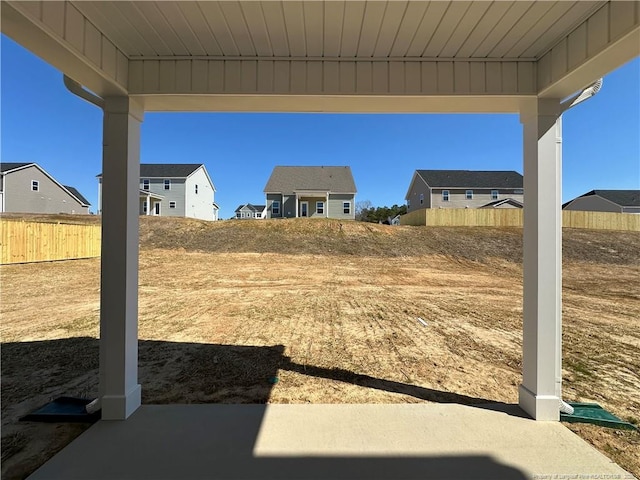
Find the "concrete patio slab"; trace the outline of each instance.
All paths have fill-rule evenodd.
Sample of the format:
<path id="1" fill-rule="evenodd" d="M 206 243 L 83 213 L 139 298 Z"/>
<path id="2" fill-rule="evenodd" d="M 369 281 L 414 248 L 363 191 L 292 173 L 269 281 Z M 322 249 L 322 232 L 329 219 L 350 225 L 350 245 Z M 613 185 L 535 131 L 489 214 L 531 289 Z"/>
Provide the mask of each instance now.
<path id="1" fill-rule="evenodd" d="M 144 405 L 126 421 L 100 421 L 88 430 L 33 474 L 31 480 L 56 479 L 329 479 L 415 479 L 436 478 L 495 479 L 596 478 L 629 479 L 633 477 L 558 422 L 533 422 L 517 406 L 503 405 L 464 406 L 455 404 L 411 404 L 404 405 Z"/>

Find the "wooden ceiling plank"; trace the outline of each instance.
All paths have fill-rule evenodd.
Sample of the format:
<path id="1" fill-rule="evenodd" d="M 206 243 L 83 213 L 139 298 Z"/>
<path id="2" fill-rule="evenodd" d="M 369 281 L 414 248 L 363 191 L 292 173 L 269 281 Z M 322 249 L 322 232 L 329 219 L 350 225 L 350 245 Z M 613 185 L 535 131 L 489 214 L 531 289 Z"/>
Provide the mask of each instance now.
<path id="1" fill-rule="evenodd" d="M 245 21 L 240 2 L 235 2 L 220 2 L 221 9 L 226 19 L 228 27 L 231 32 L 238 49 L 241 56 L 256 56 L 256 49 L 248 27 Z"/>
<path id="2" fill-rule="evenodd" d="M 408 2 L 404 1 L 388 2 L 373 54 L 374 57 L 388 57 L 399 33 L 401 25 L 407 11 L 408 6 Z"/>
<path id="3" fill-rule="evenodd" d="M 324 46 L 323 44 L 324 55 L 328 57 L 340 57 L 342 34 L 344 18 L 345 2 L 325 2 L 324 5 Z"/>
<path id="4" fill-rule="evenodd" d="M 479 20 L 483 19 L 491 5 L 489 2 L 472 2 L 462 18 L 451 35 L 443 49 L 439 52 L 438 56 L 443 57 L 456 57 L 458 52 L 471 33 L 474 31 Z"/>
<path id="5" fill-rule="evenodd" d="M 342 32 L 342 40 L 340 56 L 345 57 L 355 57 L 358 49 L 358 45 L 360 37 L 365 7 L 365 2 L 361 1 L 347 1 L 345 4 L 343 25 Z"/>
<path id="6" fill-rule="evenodd" d="M 451 2 L 436 2 L 430 4 L 416 32 L 406 53 L 407 57 L 421 57 L 441 22 Z"/>
<path id="7" fill-rule="evenodd" d="M 297 56 L 302 57 L 307 56 L 305 32 L 304 29 L 304 16 L 302 2 L 298 1 L 286 1 L 282 3 L 289 48 L 291 56 Z"/>
<path id="8" fill-rule="evenodd" d="M 185 20 L 202 47 L 205 55 L 218 56 L 222 54 L 222 50 L 217 41 L 197 2 L 178 2 L 178 5 Z"/>
<path id="9" fill-rule="evenodd" d="M 212 33 L 216 42 L 220 47 L 222 55 L 233 56 L 239 55 L 239 50 L 236 44 L 231 31 L 220 7 L 217 2 L 201 1 L 198 5 L 204 16 L 208 26 Z"/>
<path id="10" fill-rule="evenodd" d="M 241 9 L 250 34 L 255 49 L 258 56 L 262 56 L 269 57 L 274 55 L 266 23 L 261 6 L 261 2 L 250 1 L 240 3 Z"/>
<path id="11" fill-rule="evenodd" d="M 373 55 L 387 7 L 388 2 L 368 2 L 365 7 L 362 25 L 358 47 L 356 54 L 359 57 L 372 57 Z"/>
<path id="12" fill-rule="evenodd" d="M 492 50 L 496 43 L 500 41 L 510 31 L 513 26 L 531 7 L 535 3 L 531 1 L 516 1 L 511 3 L 509 9 L 499 21 L 491 28 L 489 33 L 470 55 L 471 57 L 480 58 L 485 58 L 489 57 Z"/>
<path id="13" fill-rule="evenodd" d="M 270 41 L 274 56 L 289 56 L 290 52 L 285 24 L 284 15 L 281 2 L 267 2 L 262 4 L 262 9 Z"/>

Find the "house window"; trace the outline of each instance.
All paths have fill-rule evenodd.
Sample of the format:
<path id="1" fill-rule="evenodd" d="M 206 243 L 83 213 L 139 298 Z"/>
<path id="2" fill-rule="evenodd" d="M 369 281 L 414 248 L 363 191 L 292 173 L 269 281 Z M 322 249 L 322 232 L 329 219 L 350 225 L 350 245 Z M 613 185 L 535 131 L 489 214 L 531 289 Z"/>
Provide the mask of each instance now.
<path id="1" fill-rule="evenodd" d="M 171 180 L 169 179 L 165 179 L 164 182 L 164 190 L 170 190 L 171 188 Z"/>
<path id="2" fill-rule="evenodd" d="M 466 191 L 465 195 L 467 200 L 472 200 L 473 198 L 473 190 L 466 190 Z"/>
<path id="3" fill-rule="evenodd" d="M 146 214 L 148 209 L 148 205 L 147 201 L 144 201 L 143 204 L 143 213 Z"/>
<path id="4" fill-rule="evenodd" d="M 170 201 L 169 204 L 169 208 L 175 209 L 176 207 L 176 201 Z"/>
<path id="5" fill-rule="evenodd" d="M 420 204 L 422 205 L 424 202 L 424 194 L 421 193 L 419 197 Z"/>
<path id="6" fill-rule="evenodd" d="M 195 194 L 198 194 L 198 186 L 199 185 L 195 184 Z"/>
<path id="7" fill-rule="evenodd" d="M 407 199 L 407 207 L 410 208 L 410 199 Z"/>
<path id="8" fill-rule="evenodd" d="M 324 214 L 324 203 L 323 201 L 319 201 L 317 202 L 316 203 L 316 212 L 319 214 Z"/>
<path id="9" fill-rule="evenodd" d="M 150 180 L 148 179 L 143 179 L 143 190 L 148 191 L 150 190 Z"/>
<path id="10" fill-rule="evenodd" d="M 31 190 L 36 192 L 39 191 L 39 181 L 35 181 L 35 180 L 31 182 Z"/>
<path id="11" fill-rule="evenodd" d="M 491 199 L 494 200 L 498 200 L 499 194 L 498 190 L 492 190 L 491 193 Z"/>
<path id="12" fill-rule="evenodd" d="M 449 190 L 443 190 L 442 193 L 442 201 L 444 202 L 448 202 L 449 200 Z"/>
<path id="13" fill-rule="evenodd" d="M 351 203 L 349 202 L 343 202 L 343 213 L 346 214 L 350 214 L 351 207 Z"/>
<path id="14" fill-rule="evenodd" d="M 240 219 L 241 217 L 241 212 L 237 212 L 236 214 L 236 218 Z"/>
<path id="15" fill-rule="evenodd" d="M 262 214 L 260 213 L 256 213 L 256 218 L 262 218 Z"/>
<path id="16" fill-rule="evenodd" d="M 272 214 L 275 215 L 280 215 L 280 202 L 278 201 L 273 201 L 272 206 Z"/>

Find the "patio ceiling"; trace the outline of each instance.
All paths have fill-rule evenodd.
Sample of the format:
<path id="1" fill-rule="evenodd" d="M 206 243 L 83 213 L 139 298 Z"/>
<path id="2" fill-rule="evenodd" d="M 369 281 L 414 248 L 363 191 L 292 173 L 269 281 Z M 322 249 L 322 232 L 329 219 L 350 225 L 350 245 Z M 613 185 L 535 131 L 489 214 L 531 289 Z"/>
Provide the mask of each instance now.
<path id="1" fill-rule="evenodd" d="M 155 2 L 86 2 L 72 1 L 72 5 L 90 21 L 130 59 L 151 59 L 180 57 L 263 58 L 386 59 L 390 58 L 435 59 L 445 58 L 468 59 L 539 59 L 565 36 L 606 3 L 602 1 L 548 2 L 519 1 L 481 2 L 462 1 L 442 2 L 379 1 L 375 2 L 354 1 L 306 2 L 297 1 Z"/>
<path id="2" fill-rule="evenodd" d="M 147 110 L 338 111 L 519 111 L 522 97 L 564 98 L 640 54 L 640 2 L 574 1 L 323 1 L 206 1 L 202 2 L 144 1 L 92 2 L 78 1 L 2 1 L 2 31 L 100 96 L 130 94 Z"/>

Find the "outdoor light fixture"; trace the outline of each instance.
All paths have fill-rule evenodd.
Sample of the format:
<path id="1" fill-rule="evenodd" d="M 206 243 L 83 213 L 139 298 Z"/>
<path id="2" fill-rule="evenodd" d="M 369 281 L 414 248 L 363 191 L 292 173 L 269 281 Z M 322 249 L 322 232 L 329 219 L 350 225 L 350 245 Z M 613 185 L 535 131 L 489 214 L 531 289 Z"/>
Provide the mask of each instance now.
<path id="1" fill-rule="evenodd" d="M 590 98 L 596 94 L 601 88 L 603 84 L 603 78 L 600 78 L 580 92 L 569 97 L 561 103 L 561 113 L 563 113 L 569 109 L 586 100 Z"/>

